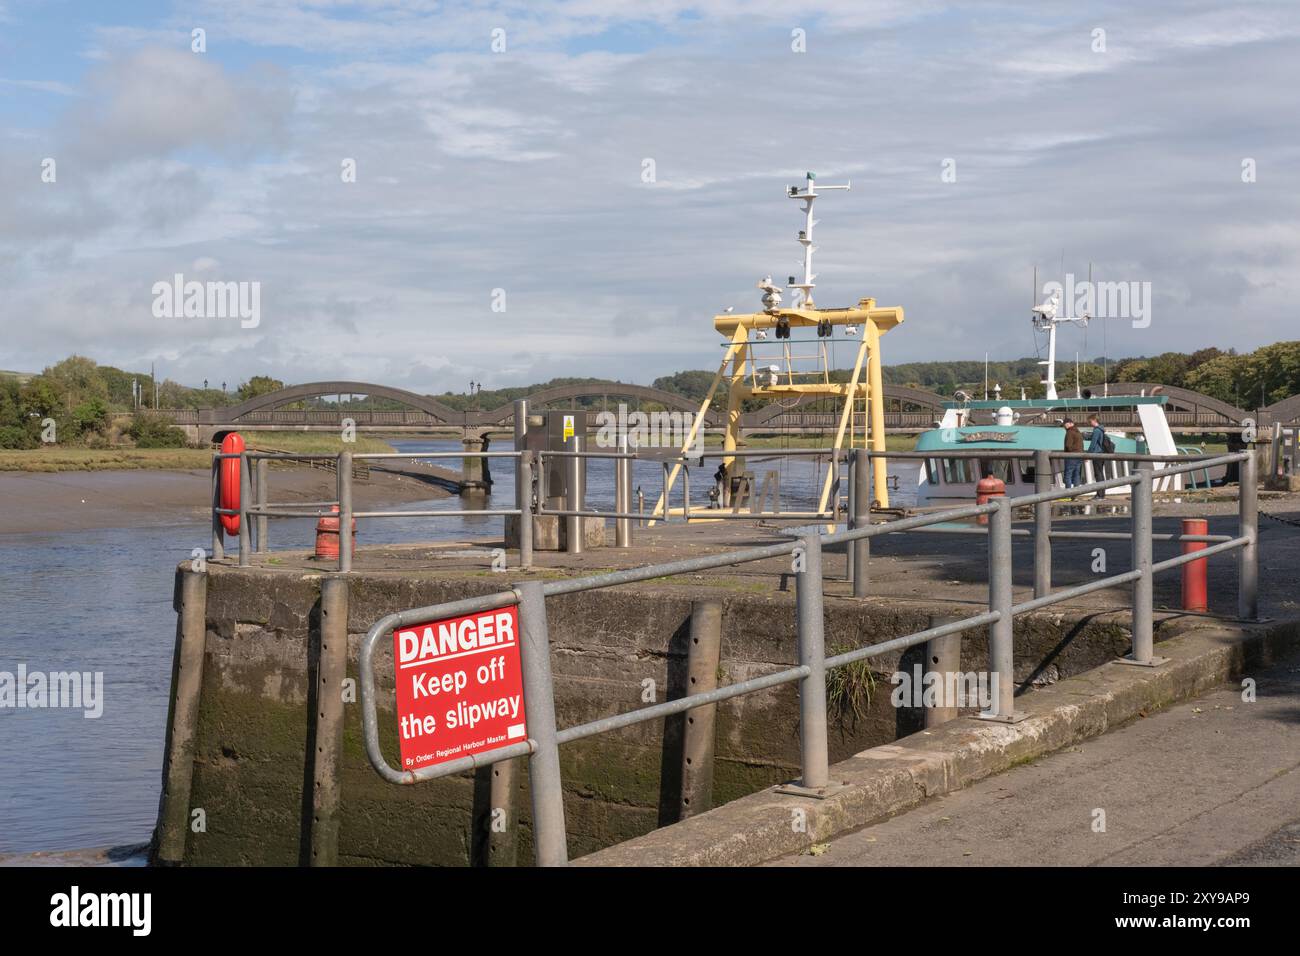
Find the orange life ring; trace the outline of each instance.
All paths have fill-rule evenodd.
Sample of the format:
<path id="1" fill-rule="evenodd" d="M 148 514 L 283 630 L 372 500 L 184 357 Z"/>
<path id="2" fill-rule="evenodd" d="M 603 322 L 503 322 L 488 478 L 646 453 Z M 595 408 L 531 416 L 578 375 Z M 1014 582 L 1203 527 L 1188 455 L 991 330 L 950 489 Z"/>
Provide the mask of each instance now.
<path id="1" fill-rule="evenodd" d="M 220 505 L 222 509 L 239 511 L 240 503 L 240 466 L 241 462 L 239 458 L 221 459 L 220 476 Z M 239 433 L 230 433 L 223 440 L 221 447 L 222 454 L 242 454 L 245 450 L 245 442 Z M 238 514 L 231 515 L 221 514 L 221 523 L 226 533 L 232 536 L 238 536 L 240 528 L 240 519 Z"/>

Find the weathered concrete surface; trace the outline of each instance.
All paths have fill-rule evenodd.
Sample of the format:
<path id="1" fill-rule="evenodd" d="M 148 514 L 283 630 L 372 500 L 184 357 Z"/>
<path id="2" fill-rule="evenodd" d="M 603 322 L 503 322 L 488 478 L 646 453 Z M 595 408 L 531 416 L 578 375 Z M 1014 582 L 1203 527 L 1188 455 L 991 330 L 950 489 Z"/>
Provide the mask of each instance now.
<path id="1" fill-rule="evenodd" d="M 318 624 L 320 575 L 272 565 L 242 570 L 212 562 L 209 574 L 207 653 L 197 741 L 192 806 L 205 809 L 208 830 L 188 837 L 186 863 L 294 864 L 301 858 L 308 692 L 314 665 L 310 652 Z M 723 602 L 722 684 L 740 681 L 792 665 L 796 646 L 794 595 L 783 575 L 743 580 L 724 573 L 559 597 L 548 602 L 559 723 L 562 727 L 645 706 L 647 678 L 657 701 L 684 695 L 689 618 L 694 599 L 714 596 Z M 487 810 L 482 791 L 468 775 L 401 789 L 380 781 L 363 754 L 358 708 L 349 705 L 345 716 L 339 860 L 343 863 L 468 863 L 476 844 L 475 827 Z M 561 751 L 571 857 L 594 851 L 675 821 L 679 807 L 681 716 L 566 745 Z M 797 691 L 788 685 L 727 702 L 718 708 L 713 800 L 715 807 L 798 775 Z M 1045 614 L 1026 615 L 1016 622 L 1017 679 L 1023 690 L 1086 671 L 1128 650 L 1125 614 Z M 434 577 L 427 571 L 353 573 L 349 606 L 349 675 L 356 678 L 358 642 L 371 623 L 389 612 L 501 589 L 523 576 L 447 570 Z M 831 758 L 841 759 L 919 728 L 920 712 L 890 705 L 888 674 L 912 663 L 914 652 L 883 655 L 871 664 L 876 687 L 856 717 L 847 703 L 831 713 Z M 826 643 L 832 653 L 923 629 L 933 613 L 965 613 L 970 609 L 941 603 L 893 605 L 828 596 Z M 397 765 L 390 649 L 377 658 L 381 741 Z M 526 773 L 519 776 L 520 859 L 532 857 Z M 963 642 L 963 670 L 984 669 L 987 639 L 981 630 Z"/>
<path id="2" fill-rule="evenodd" d="M 1004 725 L 963 718 L 885 746 L 876 747 L 833 765 L 830 778 L 843 784 L 842 790 L 821 801 L 786 796 L 767 789 L 705 814 L 575 861 L 584 865 L 752 865 L 793 854 L 916 805 L 930 797 L 950 793 L 989 776 L 1099 734 L 1139 716 L 1212 689 L 1247 668 L 1259 668 L 1300 648 L 1300 625 L 1255 629 L 1193 628 L 1158 645 L 1170 662 L 1154 669 L 1112 664 L 1065 680 L 1018 699 L 1017 706 L 1031 716 L 1020 724 Z"/>
<path id="3" fill-rule="evenodd" d="M 813 866 L 881 866 L 925 864 L 943 866 L 1023 865 L 1196 866 L 1243 864 L 1300 865 L 1300 653 L 1268 667 L 1248 670 L 1256 699 L 1244 701 L 1242 680 L 1234 680 L 1210 692 L 1043 759 L 1013 769 L 889 819 L 835 839 L 817 853 L 783 858 L 774 865 Z M 1098 811 L 1104 812 L 1104 830 L 1097 827 Z"/>

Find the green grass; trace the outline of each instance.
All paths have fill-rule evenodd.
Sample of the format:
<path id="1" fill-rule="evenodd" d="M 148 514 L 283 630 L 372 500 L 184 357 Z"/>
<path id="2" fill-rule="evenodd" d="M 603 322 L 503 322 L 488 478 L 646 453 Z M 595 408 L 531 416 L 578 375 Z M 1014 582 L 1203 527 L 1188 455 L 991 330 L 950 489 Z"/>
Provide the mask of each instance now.
<path id="1" fill-rule="evenodd" d="M 396 450 L 389 444 L 379 439 L 358 434 L 355 442 L 345 444 L 337 433 L 329 432 L 254 431 L 243 434 L 247 447 L 260 450 L 274 450 L 305 454 L 337 453 L 346 450 L 355 454 L 378 453 L 390 453 Z"/>
<path id="2" fill-rule="evenodd" d="M 51 447 L 29 450 L 0 450 L 0 471 L 51 472 L 117 470 L 172 470 L 205 469 L 210 468 L 211 452 L 205 449 L 95 449 L 71 447 Z"/>
<path id="3" fill-rule="evenodd" d="M 870 702 L 876 686 L 875 675 L 871 668 L 869 659 L 863 659 L 831 669 L 826 675 L 826 691 L 828 711 L 839 719 L 842 724 L 856 725 L 858 721 L 865 719 L 869 712 Z M 827 656 L 834 656 L 857 648 L 846 645 L 836 645 L 828 649 Z"/>

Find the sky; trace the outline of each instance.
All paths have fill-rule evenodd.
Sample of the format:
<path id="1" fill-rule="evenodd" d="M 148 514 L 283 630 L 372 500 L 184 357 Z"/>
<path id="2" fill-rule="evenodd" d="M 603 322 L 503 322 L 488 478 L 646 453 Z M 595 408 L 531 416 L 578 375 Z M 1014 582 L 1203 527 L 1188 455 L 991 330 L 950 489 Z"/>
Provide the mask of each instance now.
<path id="1" fill-rule="evenodd" d="M 905 309 L 906 321 L 883 339 L 885 363 L 1034 355 L 1030 308 L 1065 272 L 1150 290 L 1146 318 L 1122 314 L 1061 330 L 1060 357 L 1137 355 L 1214 346 L 1244 350 L 1300 335 L 1300 166 L 1296 96 L 1300 83 L 1300 5 L 1293 3 L 971 3 L 754 0 L 534 0 L 443 3 L 426 0 L 0 1 L 0 368 L 34 372 L 72 353 L 194 385 L 268 375 L 290 382 L 349 378 L 435 393 L 593 375 L 642 383 L 683 368 L 714 368 L 722 356 L 713 314 L 760 309 L 757 279 L 799 272 L 801 210 L 783 191 L 811 169 L 822 183 L 852 183 L 817 203 L 817 305 L 848 305 L 865 296 Z M 178 274 L 195 283 L 239 282 L 258 293 L 257 321 L 165 308 L 158 288 Z"/>

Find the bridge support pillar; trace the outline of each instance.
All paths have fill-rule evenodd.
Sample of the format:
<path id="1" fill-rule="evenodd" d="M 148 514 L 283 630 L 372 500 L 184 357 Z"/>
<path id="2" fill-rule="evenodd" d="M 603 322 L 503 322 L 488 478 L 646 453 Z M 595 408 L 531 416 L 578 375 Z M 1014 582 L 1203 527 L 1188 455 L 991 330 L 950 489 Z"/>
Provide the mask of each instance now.
<path id="1" fill-rule="evenodd" d="M 463 436 L 462 441 L 465 456 L 462 460 L 462 483 L 461 496 L 480 495 L 486 496 L 490 493 L 492 482 L 488 458 L 476 457 L 478 453 L 488 451 L 490 440 L 486 434 L 476 434 Z"/>

